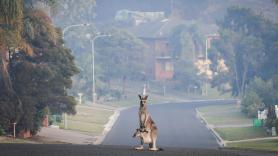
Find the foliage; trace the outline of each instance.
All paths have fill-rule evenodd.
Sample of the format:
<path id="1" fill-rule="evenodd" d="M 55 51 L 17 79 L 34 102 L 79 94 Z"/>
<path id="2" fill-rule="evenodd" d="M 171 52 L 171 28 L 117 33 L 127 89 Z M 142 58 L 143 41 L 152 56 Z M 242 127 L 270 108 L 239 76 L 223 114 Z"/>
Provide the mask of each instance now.
<path id="1" fill-rule="evenodd" d="M 220 29 L 221 39 L 214 42 L 214 46 L 217 49 L 212 49 L 212 55 L 209 57 L 221 56 L 219 57 L 224 58 L 225 62 L 228 67 L 230 76 L 222 79 L 231 84 L 232 88 L 232 94 L 235 95 L 243 96 L 247 85 L 255 76 L 260 76 L 267 75 L 264 73 L 272 70 L 265 70 L 265 67 L 268 61 L 268 50 L 267 52 L 269 42 L 265 41 L 271 39 L 275 39 L 272 37 L 264 35 L 269 33 L 268 27 L 273 31 L 275 26 L 269 21 L 264 19 L 261 15 L 257 15 L 249 9 L 233 7 L 233 8 L 228 9 L 227 14 L 223 21 L 219 22 Z"/>
<path id="2" fill-rule="evenodd" d="M 195 73 L 197 73 L 197 72 L 194 66 L 190 63 L 182 61 L 176 61 L 174 65 L 175 65 L 175 71 L 174 80 L 178 80 L 179 83 L 176 85 L 176 89 L 183 90 L 185 90 L 189 92 L 194 90 L 195 93 L 195 90 L 199 92 L 201 91 L 202 83 L 203 79 Z"/>
<path id="3" fill-rule="evenodd" d="M 94 8 L 96 4 L 95 1 L 96 0 L 85 0 L 87 1 L 81 0 L 77 0 L 79 1 L 73 0 L 60 0 L 56 2 L 55 3 L 55 4 L 53 8 L 52 7 L 52 12 L 54 16 L 54 23 L 63 28 L 70 25 L 74 24 L 87 23 L 93 23 L 93 22 L 95 15 L 94 11 L 96 10 Z"/>
<path id="4" fill-rule="evenodd" d="M 0 119 L 1 117 L 0 125 L 6 131 L 11 131 L 11 123 L 17 122 L 16 131 L 19 132 L 22 130 L 30 130 L 33 135 L 38 131 L 45 116 L 48 112 L 48 107 L 53 112 L 59 114 L 65 112 L 69 114 L 75 114 L 75 105 L 76 103 L 73 97 L 67 95 L 66 89 L 71 88 L 71 77 L 78 72 L 78 71 L 73 61 L 74 59 L 70 51 L 62 46 L 61 32 L 60 32 L 53 26 L 49 17 L 43 12 L 30 7 L 24 11 L 24 14 L 21 37 L 21 43 L 13 45 L 17 48 L 9 48 L 8 58 L 2 56 L 2 66 L 7 67 L 0 70 L 5 72 L 10 84 L 11 91 L 5 88 L 1 89 L 0 100 Z M 13 30 L 7 30 L 8 33 L 14 34 Z M 2 80 L 2 84 L 6 85 L 6 82 Z M 4 56 L 8 54 L 4 51 Z M 7 44 L 8 47 L 12 45 Z M 27 3 L 25 0 L 24 5 Z"/>
<path id="5" fill-rule="evenodd" d="M 194 61 L 196 57 L 200 53 L 202 45 L 202 41 L 203 39 L 198 29 L 199 29 L 198 25 L 197 24 L 185 25 L 182 24 L 175 27 L 170 35 L 170 36 L 169 40 L 172 52 L 173 57 L 178 58 L 179 58 L 185 61 L 185 60 L 189 61 L 194 62 Z"/>
<path id="6" fill-rule="evenodd" d="M 182 15 L 185 19 L 189 19 L 190 20 L 196 18 L 197 18 L 201 15 L 202 11 L 200 10 L 204 10 L 208 7 L 209 1 L 207 0 L 176 0 L 174 4 L 176 8 L 177 9 L 178 9 L 180 15 Z"/>
<path id="7" fill-rule="evenodd" d="M 124 30 L 117 28 L 111 28 L 105 32 L 112 35 L 110 38 L 109 36 L 97 38 L 94 42 L 95 48 L 95 67 L 97 91 L 99 95 L 105 96 L 105 95 L 110 94 L 113 96 L 119 97 L 118 93 L 110 87 L 110 81 L 114 79 L 118 79 L 123 80 L 127 79 L 136 80 L 142 80 L 144 77 L 144 64 L 142 64 L 144 55 L 146 51 L 144 43 L 133 35 Z M 76 48 L 76 60 L 78 65 L 81 69 L 80 73 L 75 79 L 74 88 L 75 92 L 81 92 L 85 93 L 89 97 L 93 94 L 91 94 L 92 84 L 92 59 L 91 44 L 87 39 L 86 43 L 88 43 L 82 47 Z M 74 43 L 74 40 L 70 41 Z"/>
<path id="8" fill-rule="evenodd" d="M 109 31 L 112 36 L 106 40 L 100 40 L 99 47 L 103 47 L 105 48 L 100 48 L 96 47 L 96 50 L 99 51 L 99 58 L 98 60 L 102 69 L 105 69 L 102 78 L 103 79 L 111 77 L 112 78 L 121 78 L 125 77 L 128 79 L 139 79 L 143 77 L 144 64 L 141 63 L 143 60 L 146 51 L 144 43 L 136 37 L 126 31 L 117 28 L 113 28 Z M 106 45 L 106 47 L 100 45 Z"/>
<path id="9" fill-rule="evenodd" d="M 249 117 L 253 117 L 253 118 L 257 117 L 257 113 L 259 109 L 264 108 L 264 106 L 261 99 L 257 94 L 257 93 L 253 91 L 250 91 L 246 93 L 243 99 L 241 107 L 242 112 L 246 113 L 248 116 Z"/>
<path id="10" fill-rule="evenodd" d="M 199 53 L 201 48 L 202 38 L 198 31 L 198 29 L 197 25 L 177 25 L 179 26 L 175 27 L 170 36 L 169 40 L 173 58 L 177 58 L 177 61 L 175 61 L 174 66 L 175 72 L 174 79 L 179 81 L 178 85 L 175 87 L 178 89 L 194 90 L 194 87 L 197 87 L 199 91 L 201 88 L 202 78 L 197 75 L 197 71 L 195 67 L 194 66 L 195 60 L 196 62 L 196 56 L 200 54 Z"/>
<path id="11" fill-rule="evenodd" d="M 278 97 L 277 94 L 277 62 L 277 45 L 278 25 L 266 19 L 261 15 L 255 14 L 252 10 L 243 8 L 233 7 L 227 10 L 227 14 L 221 22 L 217 22 L 220 28 L 221 39 L 215 42 L 214 47 L 212 50 L 210 57 L 215 58 L 219 57 L 224 58 L 229 70 L 229 73 L 216 76 L 213 82 L 214 86 L 218 86 L 221 84 L 229 82 L 232 87 L 233 95 L 239 95 L 242 100 L 241 110 L 251 117 L 256 117 L 259 109 L 268 109 L 268 118 L 265 125 L 270 128 L 273 126 L 277 127 L 278 123 L 275 115 L 274 106 L 277 102 Z"/>
<path id="12" fill-rule="evenodd" d="M 278 126 L 278 124 L 275 113 L 274 106 L 276 104 L 278 97 L 277 91 L 274 86 L 275 86 L 273 82 L 276 80 L 271 80 L 265 81 L 260 78 L 256 77 L 249 85 L 246 91 L 246 93 L 243 99 L 242 104 L 242 111 L 248 114 L 248 116 L 252 117 L 256 117 L 257 115 L 257 111 L 261 109 L 267 109 L 268 111 L 268 118 L 266 124 L 266 126 L 270 128 L 274 126 L 274 127 Z"/>
<path id="13" fill-rule="evenodd" d="M 5 133 L 4 129 L 1 128 L 1 125 L 0 128 L 0 136 L 4 135 Z"/>

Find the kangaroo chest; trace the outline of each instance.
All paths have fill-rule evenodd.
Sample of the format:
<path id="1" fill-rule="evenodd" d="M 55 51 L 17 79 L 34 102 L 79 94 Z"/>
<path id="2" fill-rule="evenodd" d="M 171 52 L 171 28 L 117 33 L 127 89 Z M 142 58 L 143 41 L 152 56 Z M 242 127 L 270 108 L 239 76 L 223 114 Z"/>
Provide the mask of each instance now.
<path id="1" fill-rule="evenodd" d="M 145 122 L 147 119 L 149 115 L 149 114 L 146 109 L 140 109 L 139 112 L 139 116 L 140 122 Z"/>

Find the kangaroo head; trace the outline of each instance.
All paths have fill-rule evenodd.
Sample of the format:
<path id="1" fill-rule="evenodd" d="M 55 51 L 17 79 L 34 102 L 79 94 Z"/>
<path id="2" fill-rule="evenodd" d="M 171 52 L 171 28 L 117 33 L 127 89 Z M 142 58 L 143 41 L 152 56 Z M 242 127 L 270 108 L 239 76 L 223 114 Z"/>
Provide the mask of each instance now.
<path id="1" fill-rule="evenodd" d="M 140 103 L 140 107 L 142 107 L 146 106 L 147 102 L 148 95 L 143 95 L 142 97 L 139 93 L 138 97 L 139 95 Z"/>

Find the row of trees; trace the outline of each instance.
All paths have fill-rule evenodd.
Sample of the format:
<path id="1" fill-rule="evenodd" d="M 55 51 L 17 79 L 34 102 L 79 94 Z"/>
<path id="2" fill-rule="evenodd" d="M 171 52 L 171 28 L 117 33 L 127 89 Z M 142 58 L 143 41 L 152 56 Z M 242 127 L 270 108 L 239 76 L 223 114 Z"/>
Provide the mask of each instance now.
<path id="1" fill-rule="evenodd" d="M 231 86 L 232 95 L 242 98 L 242 111 L 247 113 L 251 117 L 257 116 L 257 110 L 267 108 L 269 111 L 269 120 L 274 120 L 275 118 L 274 106 L 277 102 L 278 96 L 277 91 L 277 72 L 278 74 L 277 68 L 278 62 L 277 58 L 278 44 L 278 24 L 274 23 L 260 15 L 256 14 L 250 9 L 235 7 L 227 9 L 227 13 L 223 20 L 218 23 L 220 29 L 219 32 L 222 37 L 214 42 L 214 47 L 210 52 L 210 59 L 214 61 L 222 57 L 229 69 L 229 74 L 217 74 L 212 82 L 213 86 L 218 86 L 229 83 Z M 278 126 L 277 122 L 270 121 L 268 126 Z"/>
<path id="2" fill-rule="evenodd" d="M 4 129 L 6 132 L 10 132 L 12 123 L 17 123 L 16 130 L 17 133 L 27 130 L 34 134 L 38 131 L 46 114 L 50 112 L 57 114 L 66 113 L 71 114 L 75 114 L 75 107 L 76 103 L 73 97 L 67 95 L 67 89 L 71 89 L 71 77 L 76 74 L 78 70 L 74 63 L 74 58 L 71 54 L 70 50 L 62 46 L 63 42 L 60 30 L 54 27 L 50 17 L 44 11 L 36 9 L 37 1 L 46 6 L 53 4 L 54 0 L 1 0 L 0 5 L 0 57 L 0 109 L 0 128 Z"/>
<path id="3" fill-rule="evenodd" d="M 120 80 L 124 81 L 129 80 L 142 80 L 144 77 L 144 73 L 143 73 L 145 65 L 140 62 L 143 62 L 146 47 L 141 40 L 140 40 L 132 34 L 124 30 L 117 28 L 107 28 L 106 33 L 112 35 L 109 37 L 102 37 L 95 40 L 95 68 L 97 91 L 100 96 L 116 96 L 118 99 L 121 94 L 119 90 L 115 90 L 110 87 L 110 82 L 114 80 Z M 91 44 L 89 39 L 86 39 L 86 34 L 79 33 L 83 39 L 83 43 L 80 43 L 82 41 L 74 41 L 77 39 L 72 36 L 78 36 L 78 31 L 74 31 L 69 33 L 69 43 L 79 43 L 72 46 L 76 56 L 76 64 L 80 67 L 81 71 L 79 75 L 74 78 L 74 87 L 73 85 L 74 94 L 78 94 L 75 92 L 81 92 L 85 93 L 87 98 L 88 96 L 91 100 L 92 84 L 92 61 Z M 83 44 L 85 46 L 79 46 Z"/>

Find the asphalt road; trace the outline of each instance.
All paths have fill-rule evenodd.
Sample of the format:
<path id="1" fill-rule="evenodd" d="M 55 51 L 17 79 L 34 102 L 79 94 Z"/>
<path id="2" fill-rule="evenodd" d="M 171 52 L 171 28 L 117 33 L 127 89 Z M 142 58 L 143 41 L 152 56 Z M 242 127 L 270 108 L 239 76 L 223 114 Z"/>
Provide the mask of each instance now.
<path id="1" fill-rule="evenodd" d="M 78 145 L 56 144 L 0 144 L 0 156 L 262 156 L 277 156 L 277 153 L 262 152 L 244 151 L 232 151 L 222 150 L 202 149 L 180 148 L 167 148 L 163 151 L 154 152 L 146 150 L 142 151 L 138 151 L 134 150 L 129 146 L 105 146 L 83 145 Z"/>
<path id="2" fill-rule="evenodd" d="M 180 147 L 193 148 L 212 149 L 216 149 L 219 147 L 214 136 L 196 116 L 195 108 L 210 105 L 235 103 L 235 100 L 226 100 L 224 101 L 211 101 L 195 102 L 173 103 L 156 105 L 152 105 L 148 106 L 149 111 L 158 128 L 158 136 L 157 145 L 161 147 Z M 112 129 L 107 135 L 102 144 L 105 145 L 119 145 L 134 146 L 140 143 L 138 138 L 132 138 L 132 135 L 139 126 L 138 111 L 138 107 L 134 107 L 123 111 L 122 112 Z"/>
<path id="3" fill-rule="evenodd" d="M 224 102 L 212 102 L 173 104 L 167 104 L 150 106 L 150 111 L 159 128 L 159 138 L 158 143 L 163 147 L 164 151 L 160 151 L 154 152 L 146 150 L 142 151 L 137 151 L 132 148 L 138 141 L 130 136 L 138 124 L 136 119 L 138 118 L 137 113 L 137 108 L 133 108 L 123 111 L 115 125 L 106 138 L 103 143 L 104 145 L 83 145 L 61 144 L 0 144 L 0 156 L 132 156 L 182 156 L 258 156 L 277 156 L 278 153 L 250 151 L 238 151 L 222 149 L 205 149 L 208 148 L 218 148 L 215 139 L 199 120 L 195 116 L 194 108 L 214 104 L 220 104 L 231 103 L 231 101 L 226 101 Z"/>

